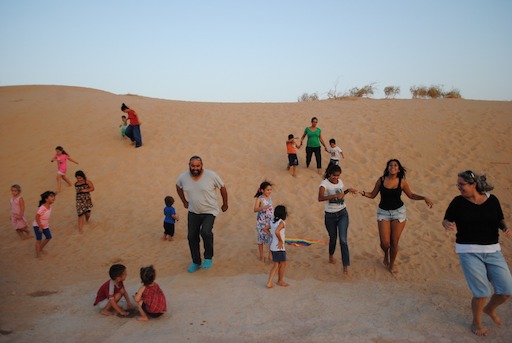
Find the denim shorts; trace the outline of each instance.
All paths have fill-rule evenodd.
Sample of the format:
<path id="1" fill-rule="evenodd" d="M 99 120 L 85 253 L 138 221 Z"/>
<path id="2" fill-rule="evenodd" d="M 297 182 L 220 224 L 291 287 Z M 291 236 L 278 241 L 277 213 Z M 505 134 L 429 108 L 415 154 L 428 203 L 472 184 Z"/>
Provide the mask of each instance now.
<path id="1" fill-rule="evenodd" d="M 384 210 L 379 207 L 378 206 L 377 213 L 377 220 L 380 221 L 384 220 L 387 221 L 397 220 L 400 222 L 406 221 L 407 220 L 406 211 L 406 207 L 404 204 L 403 206 L 395 210 Z"/>
<path id="2" fill-rule="evenodd" d="M 43 231 L 42 234 L 39 230 L 39 227 L 35 226 L 33 226 L 34 231 L 36 239 L 37 240 L 42 240 L 42 236 L 44 235 L 46 239 L 52 239 L 50 228 L 48 228 L 41 230 Z"/>
<path id="3" fill-rule="evenodd" d="M 512 276 L 507 264 L 501 252 L 501 251 L 491 253 L 459 253 L 459 261 L 469 287 L 474 297 L 478 298 L 489 297 L 491 293 L 490 283 L 493 286 L 495 294 L 504 295 L 512 295 Z"/>

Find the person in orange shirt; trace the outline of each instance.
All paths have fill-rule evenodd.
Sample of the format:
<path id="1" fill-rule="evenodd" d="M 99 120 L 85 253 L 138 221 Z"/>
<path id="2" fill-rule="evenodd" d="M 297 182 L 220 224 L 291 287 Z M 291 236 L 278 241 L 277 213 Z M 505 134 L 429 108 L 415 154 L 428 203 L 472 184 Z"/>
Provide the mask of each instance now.
<path id="1" fill-rule="evenodd" d="M 288 134 L 288 140 L 286 141 L 286 145 L 288 157 L 288 164 L 287 168 L 288 170 L 292 169 L 292 176 L 296 177 L 296 167 L 298 164 L 297 149 L 299 149 L 301 145 L 301 143 L 297 144 L 296 140 L 300 139 L 292 134 Z"/>

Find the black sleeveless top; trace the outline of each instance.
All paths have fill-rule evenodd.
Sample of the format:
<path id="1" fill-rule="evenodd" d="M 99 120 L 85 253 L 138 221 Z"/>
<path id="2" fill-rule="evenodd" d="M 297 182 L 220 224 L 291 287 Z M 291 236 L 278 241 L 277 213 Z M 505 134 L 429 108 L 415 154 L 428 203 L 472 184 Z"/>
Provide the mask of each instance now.
<path id="1" fill-rule="evenodd" d="M 401 178 L 399 178 L 399 183 L 397 188 L 389 189 L 384 186 L 384 177 L 381 177 L 381 183 L 379 188 L 381 196 L 381 200 L 379 204 L 379 207 L 384 210 L 395 210 L 405 205 L 401 199 L 402 188 L 401 187 Z"/>

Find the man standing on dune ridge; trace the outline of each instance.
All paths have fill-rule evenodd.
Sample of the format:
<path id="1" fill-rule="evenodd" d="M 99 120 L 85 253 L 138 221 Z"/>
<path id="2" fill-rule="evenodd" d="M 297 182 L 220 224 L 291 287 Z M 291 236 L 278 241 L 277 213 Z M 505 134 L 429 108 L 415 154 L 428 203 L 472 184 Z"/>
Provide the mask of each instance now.
<path id="1" fill-rule="evenodd" d="M 226 188 L 220 177 L 214 172 L 207 169 L 203 169 L 203 164 L 202 159 L 198 156 L 192 156 L 189 161 L 189 171 L 182 173 L 178 178 L 176 182 L 176 189 L 179 196 L 183 203 L 184 207 L 188 209 L 188 236 L 189 246 L 192 258 L 192 263 L 188 268 L 188 272 L 192 273 L 200 269 L 208 269 L 212 267 L 213 247 L 213 227 L 215 219 L 219 212 L 216 189 L 219 189 L 222 197 L 222 211 L 225 212 L 228 208 L 228 197 Z M 204 250 L 204 262 L 201 264 L 200 243 L 200 236 L 203 240 Z M 188 199 L 185 196 L 185 192 Z"/>

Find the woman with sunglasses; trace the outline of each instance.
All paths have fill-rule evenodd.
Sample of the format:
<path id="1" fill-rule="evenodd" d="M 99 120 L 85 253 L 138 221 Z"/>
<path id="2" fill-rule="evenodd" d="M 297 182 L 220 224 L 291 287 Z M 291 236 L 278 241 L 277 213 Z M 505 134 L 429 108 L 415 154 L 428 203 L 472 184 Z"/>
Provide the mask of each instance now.
<path id="1" fill-rule="evenodd" d="M 496 314 L 496 308 L 507 300 L 512 294 L 512 277 L 510 271 L 501 251 L 499 241 L 499 228 L 503 231 L 506 237 L 512 238 L 512 231 L 507 228 L 499 201 L 495 196 L 489 193 L 494 187 L 487 182 L 486 176 L 468 170 L 458 174 L 457 185 L 460 195 L 453 199 L 447 209 L 442 225 L 448 231 L 456 231 L 456 252 L 459 257 L 460 264 L 473 297 L 471 303 L 473 318 L 471 328 L 473 333 L 479 336 L 485 336 L 488 331 L 482 324 L 481 317 L 483 312 L 489 315 L 496 324 L 501 325 L 503 320 Z M 491 295 L 491 283 L 495 293 Z M 490 300 L 486 303 L 488 296 L 491 296 Z"/>

